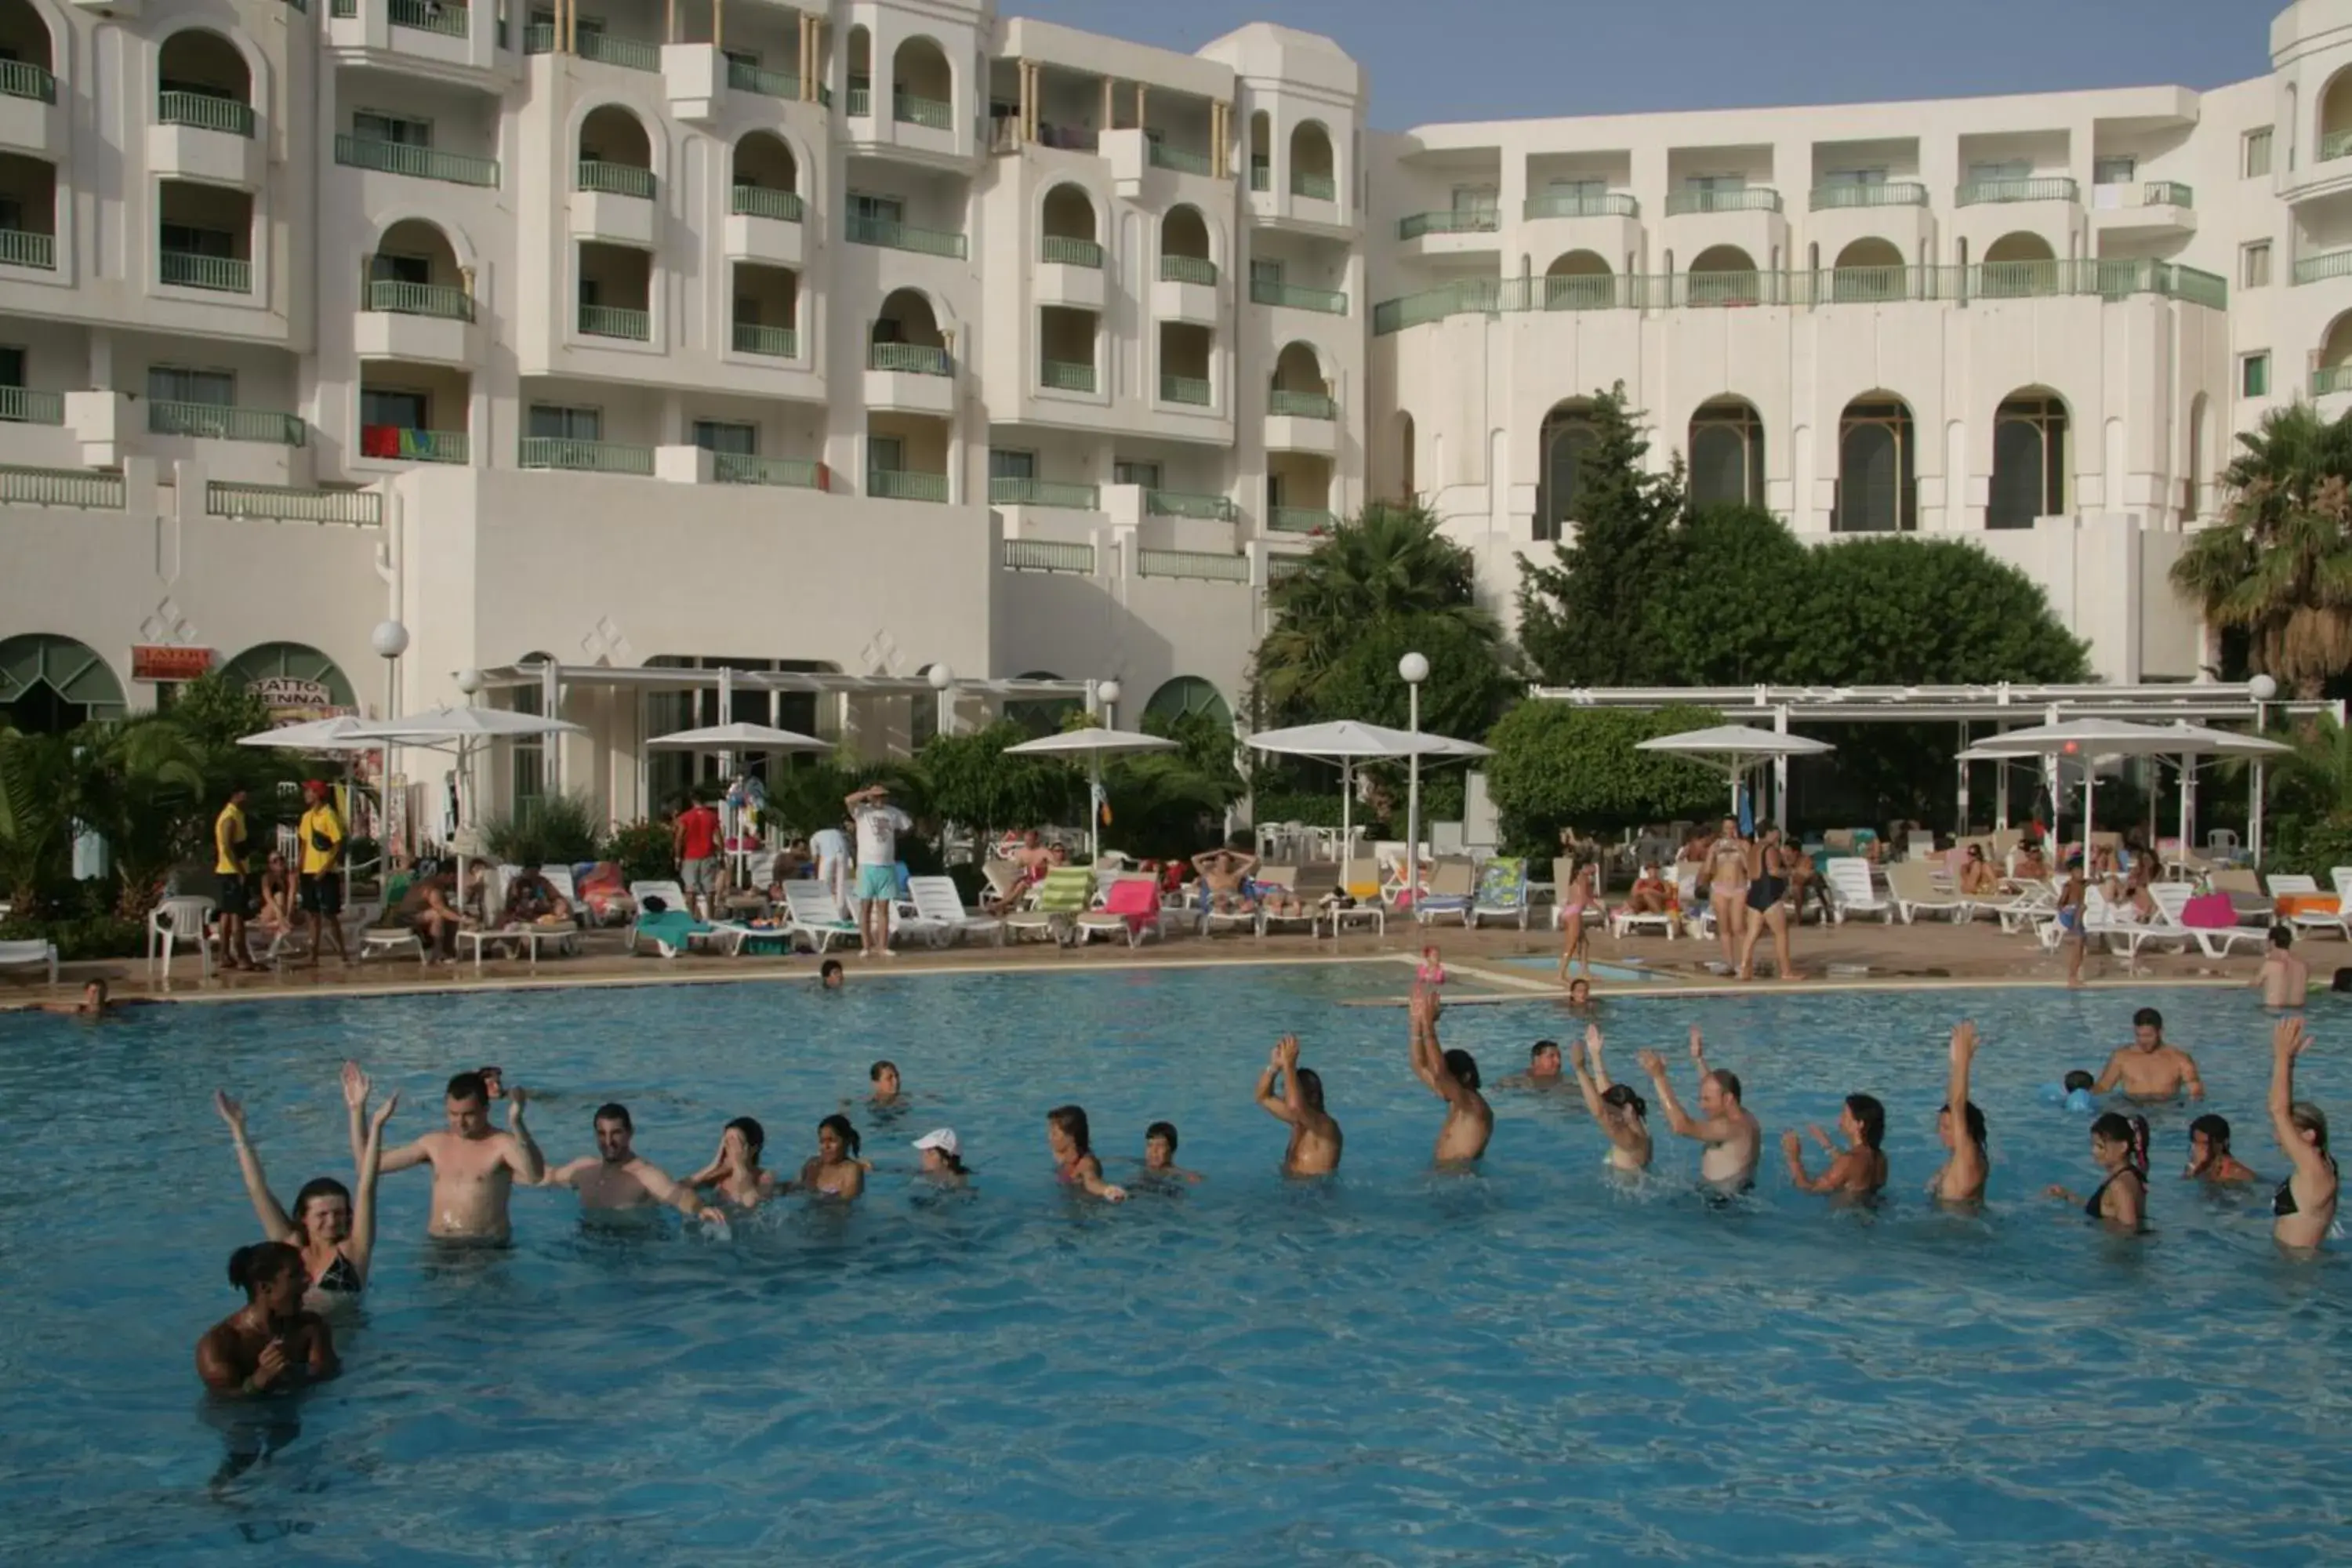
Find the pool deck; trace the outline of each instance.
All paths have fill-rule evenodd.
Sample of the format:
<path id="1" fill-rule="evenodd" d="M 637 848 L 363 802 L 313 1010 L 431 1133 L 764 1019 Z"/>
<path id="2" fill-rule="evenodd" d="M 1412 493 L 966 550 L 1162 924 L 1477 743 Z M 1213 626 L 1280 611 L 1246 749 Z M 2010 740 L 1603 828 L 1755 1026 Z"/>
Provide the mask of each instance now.
<path id="1" fill-rule="evenodd" d="M 1045 941 L 903 950 L 891 960 L 869 960 L 838 950 L 852 984 L 867 975 L 935 975 L 973 972 L 1058 973 L 1276 963 L 1366 963 L 1395 967 L 1401 1002 L 1422 944 L 1439 944 L 1449 972 L 1448 1005 L 1505 1005 L 1561 996 L 1549 961 L 1556 961 L 1561 939 L 1550 930 L 1392 923 L 1385 935 L 1352 932 L 1337 943 L 1297 934 L 1202 936 L 1177 931 L 1132 950 L 1120 939 L 1068 950 Z M 535 970 L 520 959 L 425 966 L 404 957 L 200 978 L 196 957 L 184 952 L 167 979 L 152 981 L 145 962 L 134 959 L 65 964 L 55 989 L 23 970 L 0 972 L 0 1007 L 71 1000 L 86 979 L 105 976 L 119 997 L 196 1002 L 768 980 L 810 983 L 819 962 L 812 956 L 693 954 L 668 960 L 625 952 L 619 930 L 587 932 L 582 954 L 542 959 Z M 1619 942 L 1596 931 L 1590 950 L 1603 971 L 1593 989 L 1605 996 L 1678 997 L 1762 988 L 1780 992 L 1954 989 L 2063 984 L 2063 963 L 2024 935 L 2004 933 L 1992 922 L 1965 925 L 1924 921 L 1911 926 L 1857 921 L 1835 928 L 1803 927 L 1795 936 L 1799 981 L 1783 984 L 1769 976 L 1769 944 L 1758 952 L 1766 978 L 1745 985 L 1704 966 L 1721 958 L 1715 943 L 1638 934 Z M 2085 984 L 2102 988 L 2246 985 L 2260 963 L 2253 953 L 2210 960 L 2192 950 L 2185 954 L 2144 952 L 2135 965 L 2117 955 L 2094 953 L 2084 964 Z M 2352 947 L 2313 941 L 2302 950 L 2316 978 L 2352 960 Z M 1607 971 L 1639 966 L 1655 979 L 1615 980 Z"/>

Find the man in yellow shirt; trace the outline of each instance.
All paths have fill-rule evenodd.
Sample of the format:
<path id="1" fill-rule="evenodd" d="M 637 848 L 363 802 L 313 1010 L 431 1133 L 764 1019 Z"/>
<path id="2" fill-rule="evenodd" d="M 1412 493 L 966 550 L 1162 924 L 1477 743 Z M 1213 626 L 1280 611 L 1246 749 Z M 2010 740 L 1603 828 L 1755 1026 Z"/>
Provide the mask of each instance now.
<path id="1" fill-rule="evenodd" d="M 300 842 L 300 909 L 308 914 L 310 937 L 310 968 L 317 966 L 323 952 L 321 942 L 331 939 L 339 956 L 348 964 L 349 955 L 340 919 L 342 907 L 342 886 L 340 865 L 346 835 L 344 826 L 331 800 L 326 783 L 311 779 L 303 785 L 308 805 L 298 826 Z"/>
<path id="2" fill-rule="evenodd" d="M 247 828 L 244 809 L 247 793 L 243 787 L 235 787 L 215 822 L 217 929 L 226 969 L 257 969 L 245 942 L 245 925 L 251 913 L 251 893 L 246 849 Z"/>

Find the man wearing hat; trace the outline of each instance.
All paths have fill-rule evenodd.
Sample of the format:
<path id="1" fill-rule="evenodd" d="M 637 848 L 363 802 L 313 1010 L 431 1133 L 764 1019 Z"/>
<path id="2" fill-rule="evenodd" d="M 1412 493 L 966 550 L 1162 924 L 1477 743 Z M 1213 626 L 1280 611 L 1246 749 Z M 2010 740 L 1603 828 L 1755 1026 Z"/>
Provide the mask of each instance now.
<path id="1" fill-rule="evenodd" d="M 342 891 L 340 867 L 347 832 L 331 802 L 328 784 L 320 780 L 308 780 L 303 786 L 307 806 L 297 826 L 300 841 L 299 909 L 307 914 L 310 938 L 310 967 L 316 967 L 322 954 L 322 942 L 330 939 L 340 958 L 349 963 L 349 955 L 341 926 Z"/>

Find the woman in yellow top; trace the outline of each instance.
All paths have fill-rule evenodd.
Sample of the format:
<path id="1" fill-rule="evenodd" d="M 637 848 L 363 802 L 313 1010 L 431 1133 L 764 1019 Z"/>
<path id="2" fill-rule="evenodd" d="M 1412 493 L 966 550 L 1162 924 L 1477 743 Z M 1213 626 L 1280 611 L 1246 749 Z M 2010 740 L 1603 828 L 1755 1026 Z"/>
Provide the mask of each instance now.
<path id="1" fill-rule="evenodd" d="M 307 966 L 316 967 L 322 954 L 321 942 L 331 939 L 339 957 L 348 963 L 349 955 L 341 922 L 342 898 L 340 863 L 346 836 L 344 826 L 330 798 L 326 783 L 312 779 L 303 785 L 308 805 L 298 827 L 300 843 L 300 908 L 310 916 L 310 952 Z"/>
<path id="2" fill-rule="evenodd" d="M 246 923 L 253 912 L 246 847 L 248 829 L 243 807 L 247 792 L 236 786 L 215 821 L 216 922 L 224 968 L 257 970 L 261 966 L 254 962 L 246 941 Z"/>

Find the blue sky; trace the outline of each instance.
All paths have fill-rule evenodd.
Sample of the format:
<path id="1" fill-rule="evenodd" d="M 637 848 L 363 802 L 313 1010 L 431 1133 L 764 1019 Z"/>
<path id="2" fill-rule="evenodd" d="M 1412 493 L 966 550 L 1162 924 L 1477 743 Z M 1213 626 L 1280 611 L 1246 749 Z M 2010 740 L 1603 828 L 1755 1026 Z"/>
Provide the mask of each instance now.
<path id="1" fill-rule="evenodd" d="M 1252 19 L 1271 21 L 1333 37 L 1369 70 L 1374 127 L 1393 131 L 1426 121 L 1945 97 L 2156 84 L 2208 88 L 2266 73 L 2271 0 L 1446 0 L 1412 6 L 1379 0 L 999 0 L 1003 10 L 1187 51 Z"/>

